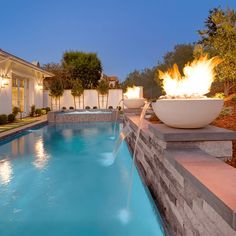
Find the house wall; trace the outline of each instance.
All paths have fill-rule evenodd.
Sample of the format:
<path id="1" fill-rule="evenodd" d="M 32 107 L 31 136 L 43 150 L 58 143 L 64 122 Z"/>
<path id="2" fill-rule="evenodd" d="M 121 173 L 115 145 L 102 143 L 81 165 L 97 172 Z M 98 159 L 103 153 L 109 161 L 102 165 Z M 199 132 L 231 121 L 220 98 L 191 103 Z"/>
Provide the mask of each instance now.
<path id="1" fill-rule="evenodd" d="M 12 81 L 10 80 L 9 79 L 9 84 L 4 87 L 5 88 L 0 88 L 0 114 L 5 114 L 9 115 L 8 114 L 12 113 L 12 98 L 11 93 L 12 93 L 11 89 L 12 87 L 12 83 L 11 85 Z M 1 77 L 0 79 L 1 81 Z"/>
<path id="2" fill-rule="evenodd" d="M 35 83 L 33 80 L 29 80 L 29 107 L 30 107 L 35 104 L 35 95 L 34 91 Z"/>
<path id="3" fill-rule="evenodd" d="M 15 76 L 20 76 L 20 77 L 25 79 L 25 110 L 23 114 L 21 115 L 26 116 L 29 114 L 32 105 L 34 105 L 38 108 L 40 108 L 44 107 L 43 90 L 39 87 L 37 82 L 33 74 L 27 71 L 24 73 L 16 68 L 15 68 L 11 71 L 13 72 Z M 8 85 L 5 85 L 2 89 L 0 85 L 0 114 L 8 114 L 12 113 L 12 79 L 8 79 Z M 29 81 L 28 84 L 28 88 L 27 85 L 27 80 Z M 13 76 L 11 72 L 11 77 Z M 0 84 L 1 82 L 1 77 L 0 79 Z"/>
<path id="4" fill-rule="evenodd" d="M 34 104 L 36 108 L 42 108 L 44 104 L 43 103 L 43 90 L 41 87 L 40 89 L 36 81 L 34 81 L 34 92 L 33 90 L 34 96 Z"/>

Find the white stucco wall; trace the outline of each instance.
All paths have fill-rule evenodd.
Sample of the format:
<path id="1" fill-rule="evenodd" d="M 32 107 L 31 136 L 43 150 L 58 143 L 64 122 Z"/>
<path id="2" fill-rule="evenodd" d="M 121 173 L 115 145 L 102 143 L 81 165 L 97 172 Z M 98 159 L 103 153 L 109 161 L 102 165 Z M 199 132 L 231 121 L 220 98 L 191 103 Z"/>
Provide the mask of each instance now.
<path id="1" fill-rule="evenodd" d="M 84 99 L 84 107 L 88 106 L 91 108 L 95 107 L 93 106 L 99 107 L 98 102 L 98 94 L 97 90 L 91 90 L 84 90 L 84 96 L 81 96 L 81 104 L 80 109 L 82 109 L 83 101 L 83 97 Z M 111 106 L 115 109 L 118 105 L 122 106 L 122 103 L 119 104 L 123 96 L 123 93 L 121 89 L 110 89 L 109 92 L 108 99 L 108 103 L 107 107 Z M 67 108 L 67 109 L 71 106 L 75 107 L 74 104 L 73 96 L 71 94 L 71 90 L 65 90 L 62 97 L 60 99 L 60 107 L 62 108 L 63 106 Z M 43 100 L 43 107 L 51 107 L 51 99 L 53 106 L 53 110 L 57 110 L 60 109 L 56 105 L 55 99 L 52 99 L 49 95 L 49 91 L 44 91 Z M 100 108 L 107 108 L 106 107 L 106 96 L 104 96 L 104 106 L 102 107 L 102 98 L 100 95 Z M 79 109 L 79 100 L 80 99 L 76 98 L 76 108 Z"/>
<path id="2" fill-rule="evenodd" d="M 121 99 L 123 98 L 123 93 L 122 89 L 111 89 L 110 91 L 109 89 L 108 105 L 108 107 L 111 106 L 114 108 L 116 108 L 119 104 L 119 106 L 123 106 L 122 105 Z"/>
<path id="3" fill-rule="evenodd" d="M 90 90 L 84 90 L 84 106 L 87 107 L 85 106 L 90 106 L 91 108 L 95 106 L 99 107 L 98 106 L 98 92 L 96 90 L 92 90 L 92 89 Z"/>
<path id="4" fill-rule="evenodd" d="M 34 104 L 36 108 L 42 108 L 43 106 L 43 89 L 39 87 L 38 86 L 37 82 L 35 80 L 34 82 Z"/>
<path id="5" fill-rule="evenodd" d="M 34 83 L 35 84 L 34 80 L 29 80 L 29 110 L 31 106 L 35 104 L 34 100 L 35 102 L 35 100 L 34 85 L 35 87 Z"/>
<path id="6" fill-rule="evenodd" d="M 10 78 L 9 83 L 9 84 L 4 86 L 4 88 L 0 88 L 0 114 L 7 114 L 7 115 L 11 113 L 12 113 L 12 95 L 11 91 L 12 85 L 11 86 L 12 81 Z M 1 81 L 1 77 L 0 79 Z"/>

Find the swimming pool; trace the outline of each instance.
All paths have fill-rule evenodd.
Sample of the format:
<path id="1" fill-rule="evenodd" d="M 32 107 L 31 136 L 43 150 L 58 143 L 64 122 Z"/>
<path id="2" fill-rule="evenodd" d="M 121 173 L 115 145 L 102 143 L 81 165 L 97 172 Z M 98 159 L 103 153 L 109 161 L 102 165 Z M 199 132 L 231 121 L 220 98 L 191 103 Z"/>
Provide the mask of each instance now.
<path id="1" fill-rule="evenodd" d="M 129 218 L 123 218 L 122 212 L 126 206 L 131 165 L 131 160 L 127 145 L 123 143 L 115 163 L 110 166 L 106 165 L 106 158 L 112 151 L 115 141 L 110 138 L 113 132 L 114 123 L 104 122 L 99 123 L 61 124 L 47 125 L 38 129 L 26 131 L 19 136 L 0 143 L 0 235 L 18 235 L 31 236 L 54 235 L 58 236 L 62 235 L 101 236 L 145 236 L 159 236 L 164 235 L 161 219 L 141 181 L 136 169 L 134 175 L 134 181 Z"/>

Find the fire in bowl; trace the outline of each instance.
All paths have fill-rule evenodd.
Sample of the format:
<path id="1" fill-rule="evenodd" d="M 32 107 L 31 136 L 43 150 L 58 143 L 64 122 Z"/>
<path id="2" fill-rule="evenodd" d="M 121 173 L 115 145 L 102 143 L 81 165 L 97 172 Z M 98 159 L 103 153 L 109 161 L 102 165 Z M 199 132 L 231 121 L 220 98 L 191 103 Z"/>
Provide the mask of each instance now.
<path id="1" fill-rule="evenodd" d="M 133 109 L 136 108 L 141 108 L 145 103 L 145 99 L 143 98 L 132 98 L 128 99 L 124 98 L 123 102 L 124 102 L 125 107 Z"/>
<path id="2" fill-rule="evenodd" d="M 162 122 L 169 126 L 176 128 L 200 128 L 205 126 L 209 124 L 216 118 L 217 118 L 222 109 L 224 101 L 222 99 L 206 98 L 200 98 L 198 99 L 160 99 L 153 103 L 152 106 L 155 113 Z"/>
<path id="3" fill-rule="evenodd" d="M 165 72 L 159 71 L 159 76 L 163 83 L 163 89 L 165 90 L 166 96 L 162 97 L 153 104 L 154 111 L 159 119 L 167 125 L 176 128 L 200 128 L 205 126 L 212 122 L 220 114 L 224 102 L 222 99 L 208 98 L 204 95 L 210 92 L 211 85 L 214 80 L 215 74 L 214 69 L 221 61 L 217 56 L 210 59 L 206 56 L 201 57 L 186 65 L 183 70 L 183 77 L 180 73 L 176 64 L 169 70 Z"/>
<path id="4" fill-rule="evenodd" d="M 134 86 L 132 87 L 128 87 L 126 93 L 124 93 L 124 97 L 123 102 L 126 108 L 129 108 L 134 109 L 141 108 L 145 103 L 145 99 L 141 97 L 141 94 L 140 87 Z"/>

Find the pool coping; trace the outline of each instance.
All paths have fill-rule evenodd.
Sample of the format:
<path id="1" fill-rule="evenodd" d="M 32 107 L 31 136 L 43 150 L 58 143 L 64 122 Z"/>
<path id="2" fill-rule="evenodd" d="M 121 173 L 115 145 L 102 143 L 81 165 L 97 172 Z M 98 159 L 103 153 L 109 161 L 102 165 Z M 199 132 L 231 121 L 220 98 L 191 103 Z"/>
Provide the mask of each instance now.
<path id="1" fill-rule="evenodd" d="M 48 123 L 47 116 L 48 115 L 43 115 L 45 116 L 40 117 L 39 116 L 40 120 L 33 122 L 29 124 L 24 125 L 10 130 L 4 131 L 1 133 L 0 134 L 0 141 L 2 141 L 10 137 L 11 136 L 13 136 L 21 133 L 30 128 L 40 125 L 46 124 Z"/>

